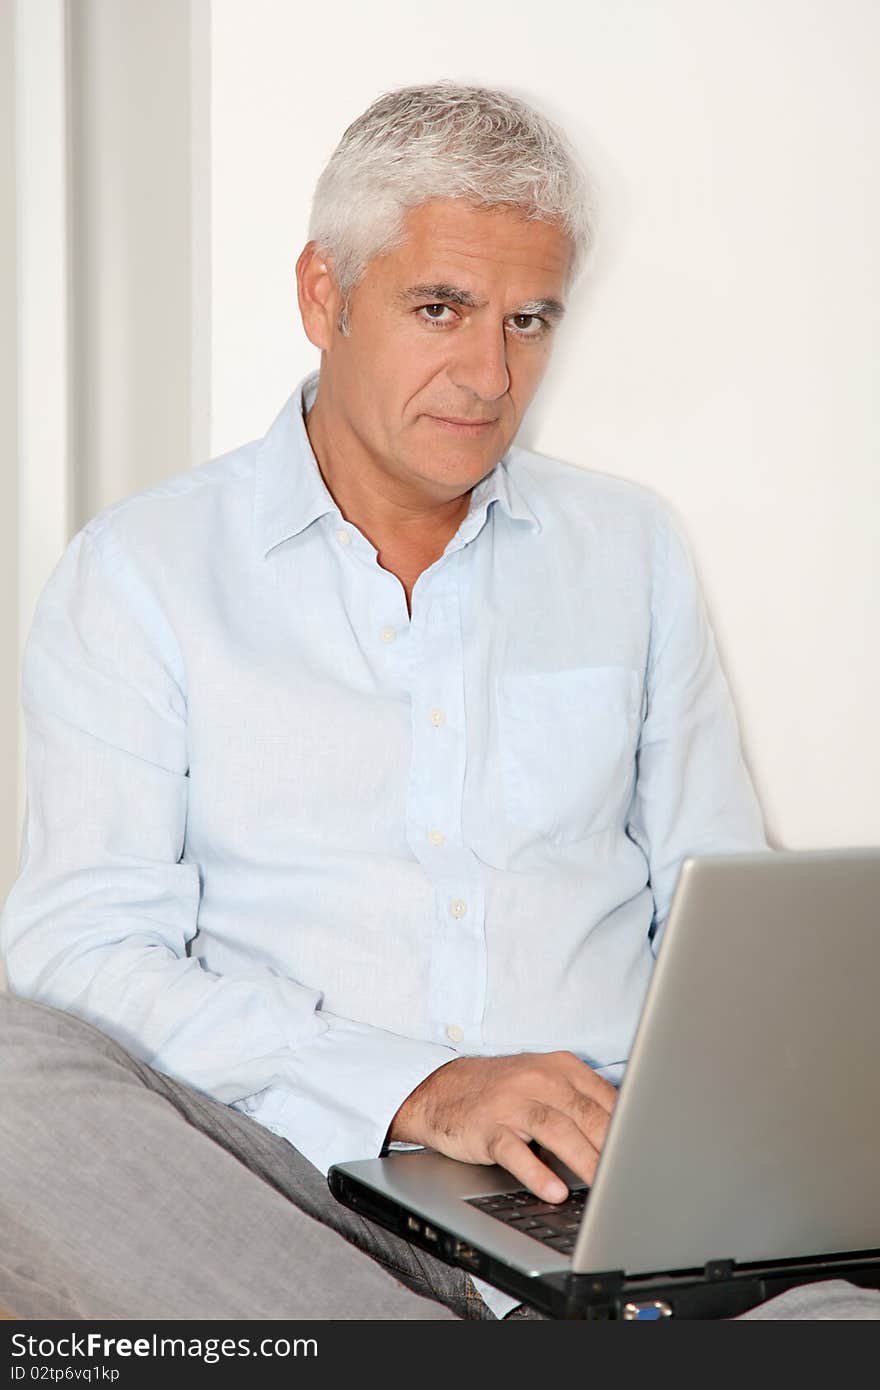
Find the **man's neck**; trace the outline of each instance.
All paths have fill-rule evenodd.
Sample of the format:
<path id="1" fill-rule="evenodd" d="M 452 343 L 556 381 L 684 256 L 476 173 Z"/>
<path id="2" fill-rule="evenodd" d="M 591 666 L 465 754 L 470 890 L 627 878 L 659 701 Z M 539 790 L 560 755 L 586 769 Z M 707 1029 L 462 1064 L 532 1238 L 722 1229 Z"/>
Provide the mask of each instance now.
<path id="1" fill-rule="evenodd" d="M 419 488 L 418 483 L 396 479 L 376 465 L 355 439 L 348 439 L 339 423 L 328 419 L 318 399 L 306 418 L 307 434 L 325 484 L 345 519 L 354 524 L 379 552 L 379 563 L 396 574 L 399 566 L 409 572 L 420 564 L 424 569 L 442 553 L 468 512 L 471 490 L 450 499 L 432 495 L 429 487 Z"/>

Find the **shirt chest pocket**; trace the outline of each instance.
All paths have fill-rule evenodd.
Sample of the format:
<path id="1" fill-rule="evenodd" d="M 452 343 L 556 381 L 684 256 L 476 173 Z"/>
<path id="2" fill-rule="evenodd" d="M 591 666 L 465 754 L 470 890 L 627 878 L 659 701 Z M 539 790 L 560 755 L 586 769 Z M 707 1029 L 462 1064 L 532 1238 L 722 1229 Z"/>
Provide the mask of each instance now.
<path id="1" fill-rule="evenodd" d="M 624 815 L 632 792 L 639 719 L 639 676 L 633 669 L 620 666 L 589 666 L 558 672 L 507 673 L 498 680 L 499 747 L 506 812 L 513 825 L 541 834 L 559 844 L 573 843 L 607 828 Z"/>

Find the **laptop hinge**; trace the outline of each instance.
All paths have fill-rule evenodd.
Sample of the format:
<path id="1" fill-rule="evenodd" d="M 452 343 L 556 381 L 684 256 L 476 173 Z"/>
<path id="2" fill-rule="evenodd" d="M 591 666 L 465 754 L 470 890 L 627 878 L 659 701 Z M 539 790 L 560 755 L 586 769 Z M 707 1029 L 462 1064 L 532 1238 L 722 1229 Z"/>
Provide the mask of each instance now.
<path id="1" fill-rule="evenodd" d="M 561 1316 L 565 1319 L 613 1319 L 618 1316 L 617 1305 L 624 1281 L 624 1272 L 619 1270 L 594 1273 L 569 1275 L 565 1282 L 566 1303 Z"/>
<path id="2" fill-rule="evenodd" d="M 623 1285 L 625 1276 L 623 1270 L 584 1274 L 577 1274 L 570 1276 L 572 1281 L 577 1283 L 579 1287 L 593 1294 L 614 1294 L 619 1293 Z"/>
<path id="3" fill-rule="evenodd" d="M 734 1268 L 734 1261 L 727 1259 L 713 1260 L 707 1262 L 704 1268 L 704 1279 L 708 1282 L 715 1282 L 729 1279 L 733 1276 Z"/>

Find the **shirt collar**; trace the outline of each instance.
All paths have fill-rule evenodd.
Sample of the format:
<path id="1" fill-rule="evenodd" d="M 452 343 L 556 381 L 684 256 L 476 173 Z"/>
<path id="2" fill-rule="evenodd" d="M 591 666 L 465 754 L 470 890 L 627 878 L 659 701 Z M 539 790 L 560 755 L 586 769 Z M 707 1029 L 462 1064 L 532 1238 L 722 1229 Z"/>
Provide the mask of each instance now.
<path id="1" fill-rule="evenodd" d="M 493 470 L 473 488 L 468 513 L 458 533 L 461 543 L 465 543 L 478 533 L 485 521 L 490 506 L 494 501 L 514 521 L 526 523 L 533 532 L 540 531 L 541 527 L 537 517 L 527 502 L 523 493 L 515 484 L 508 468 L 515 450 L 510 447 Z"/>
<path id="2" fill-rule="evenodd" d="M 297 535 L 319 518 L 338 509 L 322 477 L 306 430 L 305 415 L 311 407 L 318 389 L 319 372 L 315 371 L 303 378 L 278 415 L 259 446 L 256 461 L 254 512 L 257 543 L 264 557 L 280 543 Z M 508 464 L 513 450 L 508 450 L 493 470 L 474 487 L 468 513 L 456 537 L 462 545 L 474 537 L 484 524 L 489 507 L 495 501 L 512 520 L 528 523 L 533 532 L 541 529 L 537 518 L 509 475 Z"/>
<path id="3" fill-rule="evenodd" d="M 316 393 L 319 374 L 316 370 L 304 378 L 281 410 L 259 446 L 256 462 L 254 506 L 257 544 L 264 556 L 280 543 L 297 535 L 319 517 L 338 510 L 318 468 L 305 425 L 305 413 L 310 407 Z"/>

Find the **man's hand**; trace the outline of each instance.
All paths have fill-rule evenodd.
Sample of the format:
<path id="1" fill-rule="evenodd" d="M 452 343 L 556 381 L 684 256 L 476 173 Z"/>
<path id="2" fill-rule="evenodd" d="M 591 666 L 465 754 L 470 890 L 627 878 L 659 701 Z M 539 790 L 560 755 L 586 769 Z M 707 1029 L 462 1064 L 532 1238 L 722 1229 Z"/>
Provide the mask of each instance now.
<path id="1" fill-rule="evenodd" d="M 423 1081 L 400 1107 L 389 1129 L 388 1139 L 418 1143 L 465 1162 L 501 1165 L 544 1201 L 561 1202 L 568 1195 L 565 1185 L 528 1146 L 534 1139 L 591 1184 L 617 1096 L 615 1088 L 569 1051 L 496 1057 L 461 1057 L 442 1066 Z"/>

